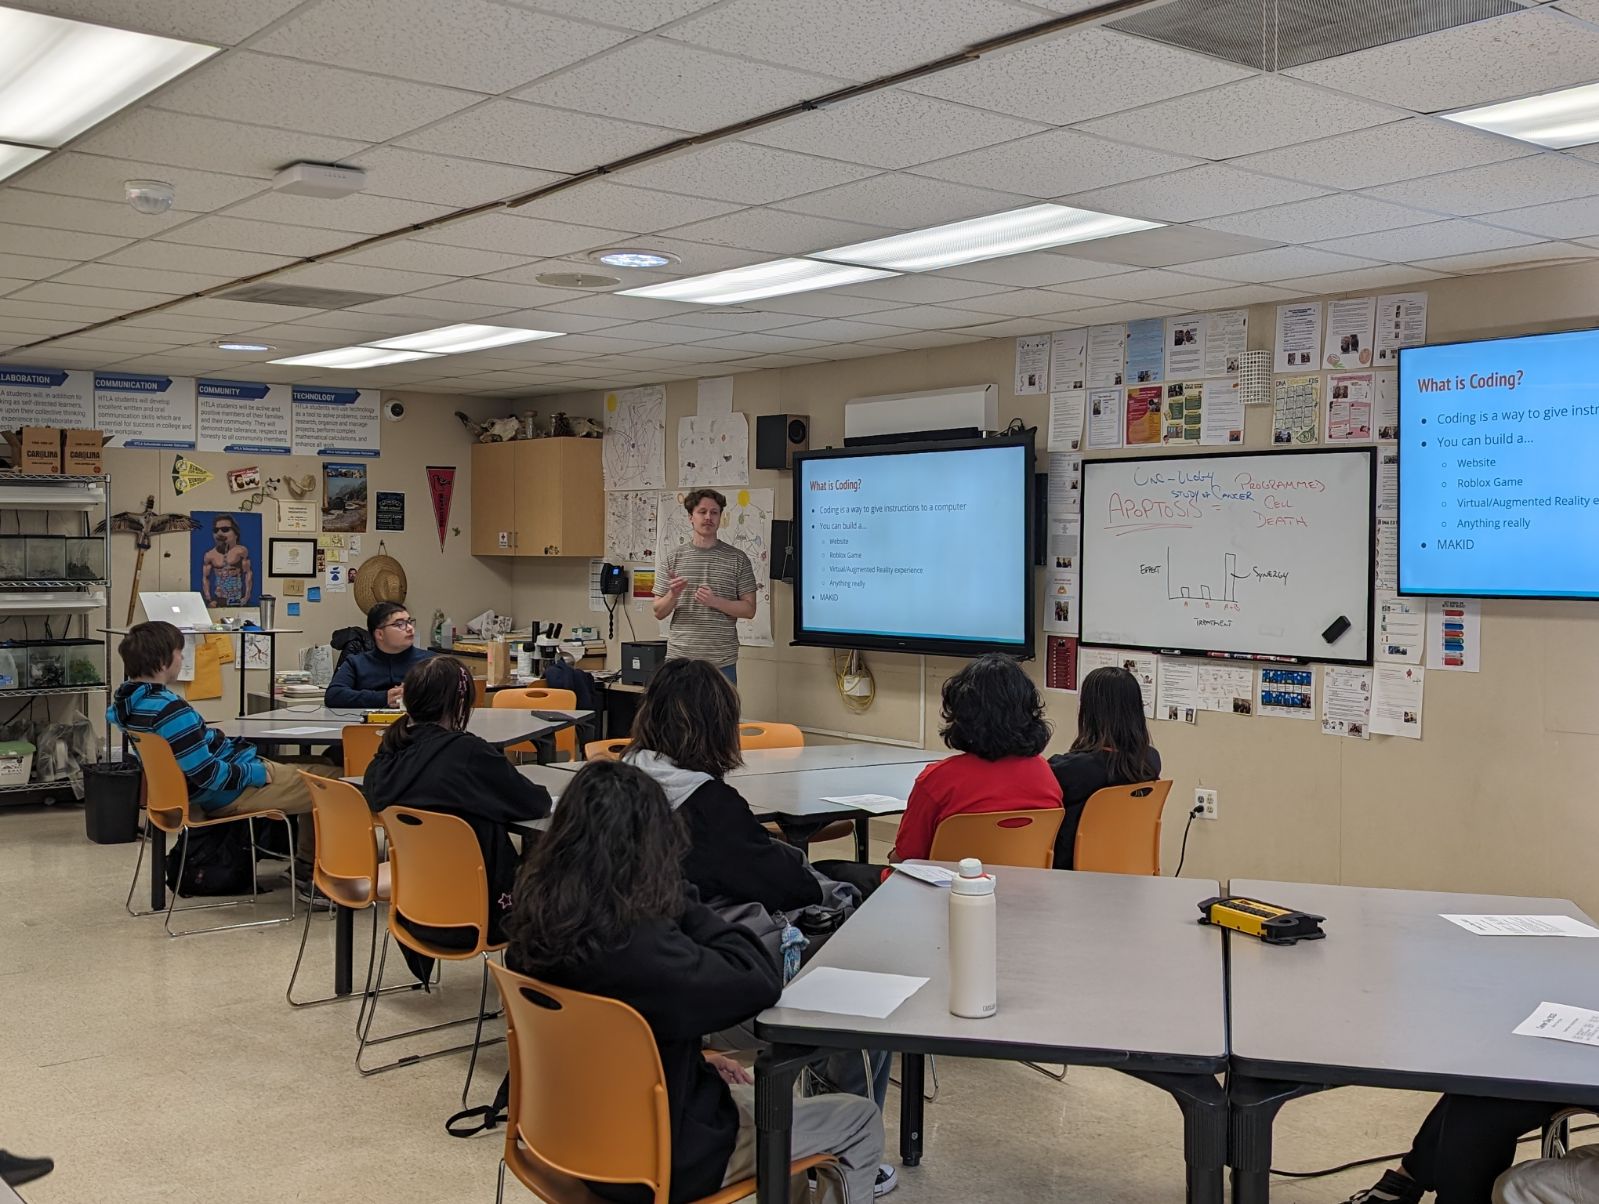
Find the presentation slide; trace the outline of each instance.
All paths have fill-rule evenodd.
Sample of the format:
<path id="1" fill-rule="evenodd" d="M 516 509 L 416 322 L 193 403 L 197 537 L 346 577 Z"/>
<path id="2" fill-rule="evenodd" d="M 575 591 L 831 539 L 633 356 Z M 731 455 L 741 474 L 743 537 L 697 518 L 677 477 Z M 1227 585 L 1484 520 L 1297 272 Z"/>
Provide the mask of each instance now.
<path id="1" fill-rule="evenodd" d="M 1599 597 L 1599 332 L 1583 331 L 1403 350 L 1400 364 L 1399 585 L 1401 593 L 1522 597 Z"/>
<path id="2" fill-rule="evenodd" d="M 1013 444 L 988 447 L 860 455 L 801 460 L 796 467 L 796 521 L 800 529 L 797 637 L 863 635 L 888 639 L 961 641 L 1026 648 L 1028 596 L 1027 510 L 1030 503 L 1031 456 L 1027 447 Z"/>

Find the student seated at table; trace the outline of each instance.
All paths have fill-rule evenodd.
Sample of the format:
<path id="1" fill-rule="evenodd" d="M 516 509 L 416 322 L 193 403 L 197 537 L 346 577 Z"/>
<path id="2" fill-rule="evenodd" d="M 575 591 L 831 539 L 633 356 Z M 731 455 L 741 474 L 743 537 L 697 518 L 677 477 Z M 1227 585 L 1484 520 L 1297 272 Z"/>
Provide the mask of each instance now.
<path id="1" fill-rule="evenodd" d="M 1561 1159 L 1537 1159 L 1515 1166 L 1500 1176 L 1495 1185 L 1493 1204 L 1599 1204 L 1599 1144 L 1577 1147 Z"/>
<path id="2" fill-rule="evenodd" d="M 1051 735 L 1037 688 L 1014 659 L 993 653 L 974 660 L 945 682 L 942 693 L 942 740 L 959 754 L 930 765 L 919 774 L 909 796 L 890 861 L 928 858 L 936 829 L 945 818 L 962 813 L 1060 808 L 1061 788 L 1041 755 Z"/>
<path id="3" fill-rule="evenodd" d="M 1065 815 L 1057 838 L 1054 865 L 1057 870 L 1073 868 L 1076 835 L 1087 799 L 1100 789 L 1159 779 L 1162 759 L 1150 741 L 1138 679 L 1122 667 L 1108 666 L 1093 670 L 1079 684 L 1078 733 L 1068 752 L 1052 757 L 1050 763 L 1062 792 Z"/>
<path id="4" fill-rule="evenodd" d="M 403 605 L 384 601 L 374 606 L 367 614 L 367 628 L 376 646 L 372 650 L 347 657 L 337 668 L 325 693 L 324 704 L 331 708 L 359 709 L 392 708 L 401 706 L 402 686 L 408 671 L 436 654 L 414 645 L 415 621 Z"/>
<path id="5" fill-rule="evenodd" d="M 565 988 L 619 1000 L 639 1012 L 654 1033 L 666 1085 L 672 1160 L 670 1202 L 698 1199 L 754 1172 L 753 1077 L 734 1060 L 702 1050 L 701 1033 L 739 1023 L 776 1002 L 782 990 L 781 973 L 757 938 L 702 905 L 682 876 L 687 834 L 656 780 L 628 764 L 598 761 L 575 773 L 548 832 L 531 857 L 518 883 L 506 963 L 514 970 Z M 829 1152 L 840 1159 L 854 1204 L 871 1200 L 883 1147 L 882 1117 L 870 1101 L 856 1096 L 824 1095 L 794 1100 L 793 1156 Z M 590 1189 L 606 1199 L 642 1203 L 651 1197 L 643 1187 L 590 1183 Z"/>
<path id="6" fill-rule="evenodd" d="M 474 704 L 474 683 L 469 668 L 450 657 L 431 657 L 411 669 L 404 679 L 406 715 L 389 725 L 363 779 L 363 791 L 374 812 L 397 805 L 455 815 L 471 825 L 483 854 L 489 891 L 489 941 L 502 941 L 520 860 L 506 825 L 549 816 L 552 806 L 548 790 L 520 775 L 502 751 L 467 730 Z M 472 948 L 475 934 L 423 926 L 412 926 L 419 936 L 442 946 Z M 407 962 L 423 981 L 431 971 L 431 960 L 405 950 Z"/>
<path id="7" fill-rule="evenodd" d="M 182 670 L 184 637 L 177 627 L 163 621 L 150 621 L 133 626 L 118 644 L 125 680 L 117 688 L 106 714 L 107 722 L 130 732 L 156 734 L 168 742 L 188 785 L 191 816 L 213 819 L 277 810 L 290 815 L 308 816 L 312 806 L 309 792 L 294 768 L 262 758 L 253 745 L 242 739 L 231 739 L 209 726 L 196 710 L 171 688 Z M 308 888 L 314 859 L 314 829 L 309 819 L 297 821 L 296 879 Z"/>

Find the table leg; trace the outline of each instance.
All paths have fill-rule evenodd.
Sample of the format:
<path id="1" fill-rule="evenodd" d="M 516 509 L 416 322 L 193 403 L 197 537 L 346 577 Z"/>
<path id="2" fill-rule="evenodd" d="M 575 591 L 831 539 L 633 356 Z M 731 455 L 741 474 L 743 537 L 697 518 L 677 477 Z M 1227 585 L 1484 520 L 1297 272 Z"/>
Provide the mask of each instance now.
<path id="1" fill-rule="evenodd" d="M 150 869 L 150 886 L 151 908 L 156 911 L 165 911 L 167 904 L 166 889 L 166 856 L 167 846 L 166 833 L 150 823 L 147 838 L 149 843 Z"/>
<path id="2" fill-rule="evenodd" d="M 1212 1075 L 1127 1071 L 1129 1075 L 1161 1088 L 1173 1096 L 1182 1112 L 1184 1121 L 1184 1150 L 1188 1204 L 1223 1204 L 1223 1170 L 1228 1151 L 1229 1131 L 1228 1093 Z"/>
<path id="3" fill-rule="evenodd" d="M 919 1053 L 903 1052 L 901 1056 L 900 1080 L 901 1088 L 900 1115 L 900 1151 L 902 1164 L 909 1167 L 919 1166 L 923 1151 L 925 1056 Z"/>
<path id="4" fill-rule="evenodd" d="M 789 1193 L 789 1175 L 794 1084 L 805 1058 L 797 1055 L 808 1052 L 782 1046 L 771 1046 L 761 1051 L 757 1059 L 755 1077 L 756 1173 L 758 1204 L 787 1204 Z"/>
<path id="5" fill-rule="evenodd" d="M 335 907 L 335 961 L 334 988 L 335 994 L 342 997 L 351 994 L 352 988 L 353 931 L 355 911 L 347 907 Z"/>
<path id="6" fill-rule="evenodd" d="M 1265 1204 L 1270 1198 L 1270 1175 L 1273 1124 L 1277 1112 L 1289 1100 L 1326 1089 L 1324 1085 L 1282 1082 L 1254 1079 L 1246 1075 L 1232 1074 L 1227 1090 L 1230 1116 L 1229 1164 L 1231 1168 L 1232 1200 L 1237 1204 Z"/>
<path id="7" fill-rule="evenodd" d="M 856 816 L 854 820 L 854 833 L 856 860 L 864 865 L 870 861 L 870 836 L 869 827 L 871 816 L 865 812 Z"/>

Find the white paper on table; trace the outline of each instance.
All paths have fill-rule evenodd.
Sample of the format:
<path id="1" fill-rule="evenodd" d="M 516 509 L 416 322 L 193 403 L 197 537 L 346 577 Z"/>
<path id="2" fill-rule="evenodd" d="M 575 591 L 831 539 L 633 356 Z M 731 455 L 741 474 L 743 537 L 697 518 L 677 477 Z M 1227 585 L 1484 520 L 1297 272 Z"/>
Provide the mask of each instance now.
<path id="1" fill-rule="evenodd" d="M 1478 673 L 1480 662 L 1481 603 L 1471 599 L 1432 599 L 1428 607 L 1426 664 L 1431 668 L 1443 671 Z"/>
<path id="2" fill-rule="evenodd" d="M 1589 1045 L 1599 1046 L 1599 1011 L 1545 1001 L 1525 1020 L 1513 1030 L 1513 1034 L 1548 1038 Z"/>
<path id="3" fill-rule="evenodd" d="M 1207 377 L 1227 377 L 1236 379 L 1241 373 L 1243 355 L 1247 348 L 1247 309 L 1212 312 L 1205 315 L 1207 324 L 1204 346 L 1205 350 L 1203 375 Z"/>
<path id="4" fill-rule="evenodd" d="M 1083 437 L 1086 396 L 1084 390 L 1053 391 L 1050 395 L 1050 406 L 1048 448 L 1050 452 L 1076 452 L 1080 449 Z"/>
<path id="5" fill-rule="evenodd" d="M 1165 319 L 1165 379 L 1170 380 L 1199 376 L 1206 372 L 1208 323 L 1204 314 L 1191 314 Z"/>
<path id="6" fill-rule="evenodd" d="M 1090 390 L 1117 388 L 1124 384 L 1127 330 L 1125 324 L 1117 323 L 1088 328 L 1086 355 L 1087 386 Z"/>
<path id="7" fill-rule="evenodd" d="M 826 967 L 817 967 L 791 983 L 782 994 L 777 1006 L 792 1009 L 884 1019 L 890 1015 L 906 1000 L 928 982 L 927 978 Z"/>
<path id="8" fill-rule="evenodd" d="M 1372 668 L 1365 666 L 1326 666 L 1323 676 L 1322 730 L 1324 734 L 1369 740 L 1372 688 Z"/>
<path id="9" fill-rule="evenodd" d="M 1493 936 L 1515 936 L 1599 938 L 1599 929 L 1566 915 L 1477 915 L 1440 913 L 1442 918 L 1476 935 Z"/>
<path id="10" fill-rule="evenodd" d="M 1428 297 L 1425 292 L 1380 295 L 1377 299 L 1375 327 L 1376 366 L 1383 367 L 1397 366 L 1399 348 L 1423 345 L 1426 341 Z"/>
<path id="11" fill-rule="evenodd" d="M 1046 393 L 1049 388 L 1049 376 L 1051 336 L 1046 335 L 1020 336 L 1015 339 L 1015 368 L 1014 393 L 1018 395 Z"/>
<path id="12" fill-rule="evenodd" d="M 1424 693 L 1425 669 L 1415 665 L 1376 665 L 1374 671 L 1371 730 L 1376 734 L 1401 736 L 1419 740 L 1422 735 L 1422 706 Z"/>
<path id="13" fill-rule="evenodd" d="M 1379 442 L 1392 442 L 1398 439 L 1398 391 L 1397 372 L 1379 372 L 1373 374 L 1374 388 L 1374 420 L 1376 437 Z"/>
<path id="14" fill-rule="evenodd" d="M 1086 327 L 1054 332 L 1051 337 L 1050 386 L 1055 392 L 1083 391 L 1087 386 L 1086 354 L 1088 333 Z"/>
<path id="15" fill-rule="evenodd" d="M 1244 410 L 1243 395 L 1237 378 L 1211 378 L 1204 381 L 1204 403 L 1201 413 L 1201 430 L 1199 442 L 1203 445 L 1242 445 L 1244 430 Z"/>
<path id="16" fill-rule="evenodd" d="M 1275 351 L 1275 371 L 1281 373 L 1314 371 L 1319 362 L 1322 348 L 1322 302 L 1316 301 L 1277 306 L 1276 310 Z"/>
<path id="17" fill-rule="evenodd" d="M 887 814 L 902 811 L 906 808 L 906 801 L 894 797 L 875 794 L 861 794 L 863 795 L 822 797 L 821 801 L 848 807 L 873 814 Z"/>
<path id="18" fill-rule="evenodd" d="M 1379 599 L 1376 657 L 1377 662 L 1421 664 L 1427 625 L 1427 602 L 1423 600 L 1408 601 L 1395 597 Z"/>
<path id="19" fill-rule="evenodd" d="M 1159 662 L 1157 672 L 1156 719 L 1197 724 L 1197 713 L 1200 709 L 1199 682 L 1199 664 L 1162 657 Z"/>
<path id="20" fill-rule="evenodd" d="M 732 408 L 733 390 L 733 377 L 703 378 L 698 381 L 697 393 L 696 415 L 702 417 L 711 417 L 730 413 Z"/>
<path id="21" fill-rule="evenodd" d="M 1377 298 L 1368 296 L 1336 300 L 1328 302 L 1323 367 L 1334 370 L 1348 370 L 1369 367 L 1373 362 L 1373 335 Z"/>
<path id="22" fill-rule="evenodd" d="M 307 727 L 271 728 L 272 736 L 303 736 L 339 734 L 343 729 L 336 727 L 323 727 L 305 726 Z"/>
<path id="23" fill-rule="evenodd" d="M 1123 447 L 1125 435 L 1122 421 L 1123 391 L 1118 389 L 1091 390 L 1088 394 L 1087 447 L 1091 449 L 1110 449 Z"/>
<path id="24" fill-rule="evenodd" d="M 896 863 L 891 867 L 896 871 L 923 882 L 936 886 L 945 886 L 957 876 L 956 872 L 939 866 Z"/>

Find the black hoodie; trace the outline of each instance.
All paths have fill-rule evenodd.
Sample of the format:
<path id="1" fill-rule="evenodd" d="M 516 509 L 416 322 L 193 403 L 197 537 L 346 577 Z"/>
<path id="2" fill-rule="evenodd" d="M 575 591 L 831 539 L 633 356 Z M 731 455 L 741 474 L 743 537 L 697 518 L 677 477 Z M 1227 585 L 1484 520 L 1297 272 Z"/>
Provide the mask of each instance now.
<path id="1" fill-rule="evenodd" d="M 469 732 L 449 730 L 432 723 L 407 723 L 399 750 L 391 749 L 389 733 L 365 772 L 363 790 L 373 812 L 399 805 L 459 816 L 473 827 L 483 853 L 490 896 L 490 942 L 503 941 L 503 917 L 509 913 L 519 860 L 506 829 L 507 823 L 542 818 L 552 812 L 549 791 L 522 776 L 499 749 Z"/>

